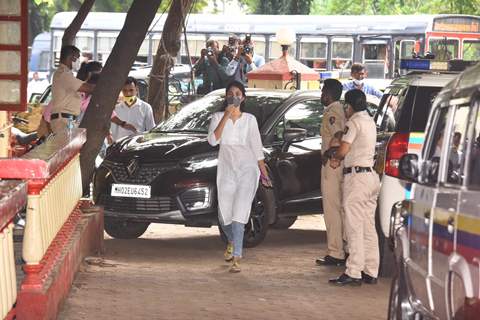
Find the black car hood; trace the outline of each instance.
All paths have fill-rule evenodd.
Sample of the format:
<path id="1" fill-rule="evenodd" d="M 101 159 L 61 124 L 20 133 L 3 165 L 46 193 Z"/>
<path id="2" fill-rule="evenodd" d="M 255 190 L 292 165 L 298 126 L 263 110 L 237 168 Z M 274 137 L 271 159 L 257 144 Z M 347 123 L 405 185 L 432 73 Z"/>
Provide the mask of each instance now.
<path id="1" fill-rule="evenodd" d="M 134 135 L 120 140 L 111 146 L 108 150 L 107 158 L 116 161 L 124 161 L 136 156 L 146 162 L 166 161 L 175 160 L 179 160 L 191 156 L 215 150 L 208 142 L 206 134 L 192 133 L 148 132 L 142 134 Z"/>

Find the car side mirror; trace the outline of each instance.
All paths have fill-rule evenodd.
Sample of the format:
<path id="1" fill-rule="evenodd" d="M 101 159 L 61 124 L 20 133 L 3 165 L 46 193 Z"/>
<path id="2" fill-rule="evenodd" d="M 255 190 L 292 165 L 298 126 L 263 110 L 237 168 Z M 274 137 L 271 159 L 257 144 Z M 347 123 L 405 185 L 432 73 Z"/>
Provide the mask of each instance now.
<path id="1" fill-rule="evenodd" d="M 412 181 L 417 181 L 418 179 L 419 170 L 418 165 L 418 155 L 414 154 L 406 154 L 401 157 L 399 164 L 399 168 L 400 174 L 402 177 Z"/>
<path id="2" fill-rule="evenodd" d="M 38 103 L 40 102 L 41 94 L 37 93 L 32 93 L 29 100 L 29 103 L 36 104 L 34 103 Z"/>
<path id="3" fill-rule="evenodd" d="M 305 140 L 305 139 L 307 135 L 307 130 L 302 128 L 286 128 L 284 132 L 283 133 L 283 137 L 284 143 L 282 147 L 282 151 L 285 152 L 287 151 L 289 146 L 294 142 L 299 142 Z"/>

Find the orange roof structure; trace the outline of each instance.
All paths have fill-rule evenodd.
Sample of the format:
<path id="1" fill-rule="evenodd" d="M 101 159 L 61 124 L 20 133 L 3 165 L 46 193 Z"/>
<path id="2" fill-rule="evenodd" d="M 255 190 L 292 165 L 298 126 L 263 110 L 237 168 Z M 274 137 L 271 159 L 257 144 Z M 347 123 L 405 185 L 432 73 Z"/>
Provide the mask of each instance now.
<path id="1" fill-rule="evenodd" d="M 248 73 L 248 79 L 251 80 L 255 79 L 262 80 L 291 80 L 292 76 L 291 72 L 295 71 L 301 74 L 301 80 L 304 81 L 315 80 L 319 80 L 319 74 L 314 70 L 303 64 L 287 54 L 270 62 Z"/>

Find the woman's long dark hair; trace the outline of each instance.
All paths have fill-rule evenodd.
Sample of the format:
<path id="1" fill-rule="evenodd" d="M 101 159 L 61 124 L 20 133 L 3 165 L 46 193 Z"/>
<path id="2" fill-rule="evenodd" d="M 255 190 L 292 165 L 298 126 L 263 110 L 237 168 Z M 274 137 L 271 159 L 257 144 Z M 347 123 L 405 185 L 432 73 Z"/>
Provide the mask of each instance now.
<path id="1" fill-rule="evenodd" d="M 227 85 L 225 93 L 225 99 L 221 108 L 220 111 L 225 111 L 226 107 L 228 106 L 227 101 L 227 92 L 231 89 L 229 88 L 235 87 L 239 89 L 241 91 L 244 98 L 240 105 L 240 111 L 243 112 L 244 112 L 245 106 L 246 91 L 245 87 L 241 82 L 234 80 Z"/>
<path id="2" fill-rule="evenodd" d="M 102 64 L 100 62 L 96 61 L 91 61 L 87 62 L 82 62 L 81 66 L 77 72 L 77 78 L 83 81 L 86 81 L 90 73 L 96 73 L 101 72 L 102 68 Z"/>

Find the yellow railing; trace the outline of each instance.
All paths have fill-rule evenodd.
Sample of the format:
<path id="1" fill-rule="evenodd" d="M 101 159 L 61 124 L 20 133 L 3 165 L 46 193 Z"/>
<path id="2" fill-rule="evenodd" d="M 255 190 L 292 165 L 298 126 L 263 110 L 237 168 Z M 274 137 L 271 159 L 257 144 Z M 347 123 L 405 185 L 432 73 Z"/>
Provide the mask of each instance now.
<path id="1" fill-rule="evenodd" d="M 80 200 L 82 193 L 82 188 L 79 155 L 77 153 L 63 169 L 59 170 L 53 178 L 36 194 L 29 192 L 28 198 L 27 213 L 23 245 L 23 258 L 27 265 L 34 265 L 39 264 L 51 243 Z"/>
<path id="2" fill-rule="evenodd" d="M 17 296 L 15 264 L 13 248 L 13 224 L 9 223 L 0 234 L 0 319 L 4 319 L 12 308 L 16 300 Z"/>

